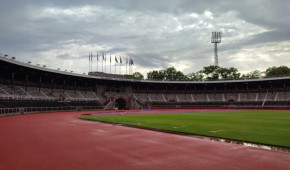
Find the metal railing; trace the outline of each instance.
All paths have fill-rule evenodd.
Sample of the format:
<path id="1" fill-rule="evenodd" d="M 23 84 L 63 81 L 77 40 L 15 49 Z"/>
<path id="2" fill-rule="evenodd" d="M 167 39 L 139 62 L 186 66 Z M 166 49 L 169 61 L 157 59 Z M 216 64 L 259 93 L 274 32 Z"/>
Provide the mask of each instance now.
<path id="1" fill-rule="evenodd" d="M 0 99 L 5 100 L 40 100 L 51 101 L 55 101 L 60 100 L 60 98 L 52 97 L 48 97 L 36 96 L 20 95 L 8 95 L 0 94 Z"/>
<path id="2" fill-rule="evenodd" d="M 106 99 L 94 98 L 65 98 L 64 100 L 60 97 L 52 97 L 36 96 L 20 95 L 12 95 L 0 94 L 0 99 L 5 100 L 33 100 L 50 101 L 81 101 L 85 102 L 88 101 L 99 101 L 104 100 Z"/>
<path id="3" fill-rule="evenodd" d="M 104 106 L 62 106 L 60 107 L 29 107 L 11 108 L 0 108 L 0 116 L 3 115 L 14 115 L 30 113 L 38 113 L 54 111 L 73 111 L 90 110 L 100 110 L 104 109 Z"/>
<path id="4" fill-rule="evenodd" d="M 153 105 L 149 107 L 150 108 L 183 108 L 229 108 L 233 109 L 238 108 L 254 108 L 252 109 L 259 108 L 263 108 L 265 109 L 270 108 L 285 109 L 290 108 L 290 105 L 265 105 L 263 106 L 254 104 L 244 105 L 179 105 L 176 104 L 172 105 Z M 149 108 L 146 106 L 141 106 L 141 109 L 147 109 Z"/>

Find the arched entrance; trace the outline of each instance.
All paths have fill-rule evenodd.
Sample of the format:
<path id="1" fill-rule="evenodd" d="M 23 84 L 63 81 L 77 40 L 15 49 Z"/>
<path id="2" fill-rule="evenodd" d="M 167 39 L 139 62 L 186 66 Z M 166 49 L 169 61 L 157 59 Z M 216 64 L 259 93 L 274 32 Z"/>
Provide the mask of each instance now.
<path id="1" fill-rule="evenodd" d="M 124 110 L 126 107 L 126 100 L 122 98 L 119 98 L 115 100 L 115 107 L 119 109 L 117 110 Z"/>

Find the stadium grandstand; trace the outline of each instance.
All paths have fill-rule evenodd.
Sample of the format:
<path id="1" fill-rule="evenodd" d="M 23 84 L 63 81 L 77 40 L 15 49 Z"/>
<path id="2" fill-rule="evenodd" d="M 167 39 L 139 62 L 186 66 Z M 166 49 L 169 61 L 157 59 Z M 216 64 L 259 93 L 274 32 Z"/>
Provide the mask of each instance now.
<path id="1" fill-rule="evenodd" d="M 245 80 L 209 81 L 160 81 L 138 80 L 125 79 L 124 77 L 98 73 L 80 74 L 65 71 L 55 70 L 18 61 L 14 58 L 8 58 L 8 56 L 0 56 L 0 114 L 35 112 L 57 110 L 84 110 L 107 109 L 134 109 L 157 108 L 198 108 L 202 107 L 213 108 L 272 108 L 279 109 L 290 108 L 290 77 L 269 78 Z"/>

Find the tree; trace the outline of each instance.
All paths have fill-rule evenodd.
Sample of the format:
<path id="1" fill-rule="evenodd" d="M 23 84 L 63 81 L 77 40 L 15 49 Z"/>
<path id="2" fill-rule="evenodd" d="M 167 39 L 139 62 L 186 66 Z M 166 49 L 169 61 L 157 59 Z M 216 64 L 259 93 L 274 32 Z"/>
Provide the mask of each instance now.
<path id="1" fill-rule="evenodd" d="M 189 80 L 198 81 L 202 81 L 204 77 L 203 73 L 202 72 L 202 71 L 202 70 L 195 73 L 191 73 L 187 75 L 188 79 Z"/>
<path id="2" fill-rule="evenodd" d="M 270 67 L 265 71 L 262 72 L 258 70 L 255 70 L 249 73 L 241 75 L 237 68 L 231 67 L 227 68 L 219 67 L 221 66 L 210 65 L 197 72 L 188 74 L 189 75 L 184 75 L 184 73 L 180 71 L 177 71 L 174 67 L 170 67 L 164 70 L 160 70 L 158 71 L 154 70 L 147 73 L 147 79 L 150 80 L 165 80 L 169 81 L 176 80 L 191 80 L 195 81 L 210 80 L 217 80 L 221 79 L 228 80 L 234 80 L 242 78 L 245 79 L 249 79 L 258 78 L 262 76 L 263 74 L 266 77 L 289 76 L 290 76 L 290 69 L 286 66 L 275 67 Z M 136 77 L 138 78 L 137 74 Z"/>
<path id="3" fill-rule="evenodd" d="M 134 74 L 133 72 L 132 79 L 140 80 L 144 80 L 144 76 L 139 72 L 135 72 Z"/>
<path id="4" fill-rule="evenodd" d="M 164 80 L 164 72 L 162 70 L 158 71 L 154 70 L 147 73 L 147 79 L 150 80 Z"/>
<path id="5" fill-rule="evenodd" d="M 241 78 L 246 79 L 258 79 L 261 75 L 263 73 L 258 70 L 255 70 L 251 72 L 246 74 L 243 74 Z"/>
<path id="6" fill-rule="evenodd" d="M 206 79 L 209 80 L 218 80 L 219 78 L 218 72 L 217 72 L 220 68 L 219 66 L 211 65 L 206 67 L 205 66 L 202 70 L 202 73 L 205 74 Z"/>
<path id="7" fill-rule="evenodd" d="M 164 74 L 165 80 L 175 80 L 176 76 L 176 72 L 177 72 L 175 68 L 174 67 L 171 67 L 167 68 L 165 71 L 164 69 Z"/>
<path id="8" fill-rule="evenodd" d="M 233 67 L 228 68 L 224 68 L 220 67 L 222 68 L 217 69 L 217 71 L 216 71 L 221 78 L 227 80 L 232 80 L 239 79 L 241 74 L 242 73 L 239 73 L 237 69 Z"/>
<path id="9" fill-rule="evenodd" d="M 156 70 L 148 72 L 147 75 L 148 80 L 165 80 L 169 81 L 180 80 L 188 80 L 187 76 L 184 75 L 181 71 L 177 71 L 174 67 L 170 67 L 164 70 L 162 70 L 156 71 Z"/>
<path id="10" fill-rule="evenodd" d="M 177 71 L 174 67 L 171 67 L 167 68 L 167 69 L 162 72 L 164 72 L 164 76 L 165 80 L 172 80 L 170 81 L 177 80 L 187 80 L 187 78 L 181 71 Z"/>
<path id="11" fill-rule="evenodd" d="M 187 76 L 186 75 L 185 76 L 183 72 L 179 71 L 176 72 L 176 76 L 175 80 L 181 80 L 186 81 L 184 80 L 189 80 Z"/>
<path id="12" fill-rule="evenodd" d="M 288 66 L 283 66 L 277 67 L 273 66 L 275 67 L 269 67 L 266 71 L 266 77 L 273 77 L 286 76 L 290 76 L 290 68 L 286 67 Z"/>

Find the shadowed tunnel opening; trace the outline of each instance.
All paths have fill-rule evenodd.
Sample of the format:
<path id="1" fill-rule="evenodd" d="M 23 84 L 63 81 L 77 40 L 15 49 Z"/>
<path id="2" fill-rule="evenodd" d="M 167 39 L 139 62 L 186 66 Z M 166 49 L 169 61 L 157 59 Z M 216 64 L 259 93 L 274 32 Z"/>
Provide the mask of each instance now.
<path id="1" fill-rule="evenodd" d="M 120 98 L 118 98 L 115 102 L 115 107 L 119 109 L 117 110 L 124 110 L 126 106 L 126 101 L 124 99 Z"/>

